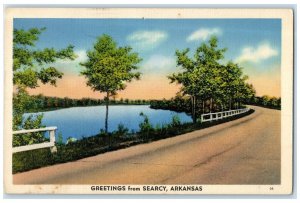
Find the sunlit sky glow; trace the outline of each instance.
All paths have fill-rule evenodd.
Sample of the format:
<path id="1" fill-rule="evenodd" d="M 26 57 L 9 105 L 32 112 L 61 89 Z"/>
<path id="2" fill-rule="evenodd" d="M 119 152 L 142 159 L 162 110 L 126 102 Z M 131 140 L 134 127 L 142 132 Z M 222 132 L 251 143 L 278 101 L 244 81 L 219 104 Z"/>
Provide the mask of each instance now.
<path id="1" fill-rule="evenodd" d="M 37 50 L 47 47 L 64 48 L 70 44 L 75 45 L 75 52 L 78 57 L 75 61 L 57 61 L 53 66 L 64 73 L 63 79 L 59 80 L 56 88 L 49 85 L 41 85 L 37 88 L 29 91 L 33 94 L 42 94 L 50 96 L 77 98 L 89 97 L 94 98 L 100 98 L 104 96 L 98 92 L 94 92 L 86 86 L 84 77 L 78 74 L 83 68 L 78 63 L 87 60 L 86 51 L 92 48 L 97 36 L 108 33 L 121 46 L 128 45 L 144 59 L 140 64 L 140 71 L 143 75 L 140 81 L 132 81 L 125 90 L 119 92 L 118 98 L 141 99 L 160 99 L 173 97 L 179 89 L 178 85 L 170 84 L 166 76 L 180 69 L 176 66 L 175 50 L 189 48 L 192 54 L 199 45 L 209 39 L 211 35 L 216 35 L 219 40 L 219 47 L 228 49 L 222 63 L 232 60 L 242 66 L 245 74 L 249 76 L 249 82 L 254 85 L 258 96 L 267 95 L 280 97 L 281 44 L 281 19 L 276 19 L 14 19 L 14 28 L 20 29 L 38 28 L 46 27 L 46 31 L 41 34 L 40 39 L 36 45 Z"/>

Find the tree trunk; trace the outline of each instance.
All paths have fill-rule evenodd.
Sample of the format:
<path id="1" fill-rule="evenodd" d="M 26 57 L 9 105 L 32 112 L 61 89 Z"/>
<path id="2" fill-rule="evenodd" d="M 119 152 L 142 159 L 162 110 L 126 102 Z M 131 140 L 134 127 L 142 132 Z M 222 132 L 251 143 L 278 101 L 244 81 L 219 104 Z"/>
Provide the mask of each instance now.
<path id="1" fill-rule="evenodd" d="M 192 115 L 193 123 L 196 123 L 195 112 L 195 96 L 191 96 L 191 100 L 192 108 L 191 110 L 192 112 L 191 111 Z"/>
<path id="2" fill-rule="evenodd" d="M 193 123 L 196 123 L 197 118 L 196 117 L 196 98 L 194 95 L 194 116 Z"/>
<path id="3" fill-rule="evenodd" d="M 107 91 L 106 102 L 106 108 L 105 123 L 105 133 L 108 133 L 108 113 L 109 99 L 109 94 Z"/>
<path id="4" fill-rule="evenodd" d="M 210 101 L 210 114 L 212 112 L 213 102 L 213 98 L 211 98 Z"/>
<path id="5" fill-rule="evenodd" d="M 203 99 L 202 104 L 202 112 L 204 115 L 205 111 L 205 103 Z"/>

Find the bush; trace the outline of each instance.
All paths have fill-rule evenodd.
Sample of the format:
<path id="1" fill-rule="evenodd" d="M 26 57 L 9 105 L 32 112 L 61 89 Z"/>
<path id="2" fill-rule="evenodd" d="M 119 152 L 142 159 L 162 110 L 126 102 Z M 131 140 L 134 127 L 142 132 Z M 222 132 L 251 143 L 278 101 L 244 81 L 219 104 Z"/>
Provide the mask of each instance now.
<path id="1" fill-rule="evenodd" d="M 67 144 L 73 143 L 77 141 L 77 139 L 72 137 L 68 137 L 66 143 Z"/>
<path id="2" fill-rule="evenodd" d="M 35 133 L 18 134 L 14 135 L 13 138 L 13 145 L 14 147 L 40 143 L 47 141 L 48 139 L 45 138 L 44 133 L 45 132 L 33 132 Z M 23 124 L 21 126 L 22 129 L 36 129 L 44 127 L 46 127 L 42 125 L 42 122 L 43 114 L 40 114 L 36 115 L 31 115 L 25 119 Z"/>
<path id="3" fill-rule="evenodd" d="M 127 135 L 129 131 L 130 130 L 123 125 L 125 124 L 120 123 L 119 125 L 118 123 L 118 127 L 117 131 L 114 132 L 114 134 L 118 137 L 122 137 Z"/>
<path id="4" fill-rule="evenodd" d="M 152 125 L 151 124 L 147 115 L 146 115 L 142 112 L 141 111 L 140 116 L 141 116 L 145 119 L 144 120 L 143 122 L 139 124 L 141 136 L 142 135 L 147 137 L 143 137 L 147 139 L 149 135 L 150 131 L 154 130 L 153 129 Z"/>
<path id="5" fill-rule="evenodd" d="M 174 127 L 179 127 L 181 124 L 180 117 L 178 115 L 174 115 L 172 118 L 172 121 L 171 126 Z"/>
<path id="6" fill-rule="evenodd" d="M 56 143 L 58 144 L 56 145 L 63 145 L 64 144 L 63 139 L 62 133 L 60 131 L 58 134 L 58 138 Z"/>

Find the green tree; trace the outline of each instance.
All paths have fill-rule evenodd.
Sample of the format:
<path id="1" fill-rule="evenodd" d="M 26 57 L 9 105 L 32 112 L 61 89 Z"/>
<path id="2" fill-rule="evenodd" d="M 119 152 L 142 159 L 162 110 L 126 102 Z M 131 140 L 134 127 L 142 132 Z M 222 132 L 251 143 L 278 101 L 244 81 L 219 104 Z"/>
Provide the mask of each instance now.
<path id="1" fill-rule="evenodd" d="M 197 118 L 196 113 L 197 99 L 201 99 L 203 102 L 210 97 L 211 101 L 211 110 L 212 108 L 212 101 L 215 96 L 218 95 L 218 90 L 221 77 L 219 73 L 219 65 L 218 61 L 223 58 L 223 55 L 226 49 L 218 49 L 218 42 L 217 38 L 213 36 L 207 43 L 202 43 L 197 49 L 195 54 L 193 58 L 189 57 L 189 50 L 188 48 L 182 51 L 176 50 L 177 66 L 182 68 L 184 70 L 178 73 L 174 73 L 168 77 L 171 81 L 171 83 L 176 82 L 182 85 L 181 92 L 185 95 L 189 95 L 191 99 L 192 114 L 193 122 L 195 123 Z"/>
<path id="2" fill-rule="evenodd" d="M 16 89 L 16 90 L 13 96 L 13 129 L 16 130 L 23 128 L 28 129 L 28 127 L 35 128 L 41 127 L 42 116 L 40 116 L 35 119 L 31 118 L 23 124 L 23 115 L 30 107 L 31 100 L 26 90 L 28 88 L 38 88 L 39 82 L 44 84 L 49 83 L 52 85 L 56 85 L 56 81 L 58 78 L 62 78 L 63 73 L 59 71 L 54 67 L 46 67 L 47 65 L 52 63 L 59 59 L 69 59 L 74 60 L 76 56 L 73 51 L 74 46 L 70 45 L 66 49 L 56 50 L 53 48 L 45 48 L 41 50 L 35 48 L 35 44 L 39 39 L 40 34 L 46 29 L 44 28 L 32 28 L 28 30 L 20 29 L 13 29 L 13 83 Z M 13 142 L 17 141 L 18 138 L 14 137 Z M 38 140 L 40 136 L 36 133 L 38 136 Z"/>
<path id="3" fill-rule="evenodd" d="M 138 67 L 138 63 L 142 60 L 137 53 L 132 52 L 132 48 L 128 46 L 122 47 L 118 47 L 115 41 L 108 35 L 104 34 L 98 38 L 94 45 L 93 49 L 87 52 L 88 60 L 79 64 L 86 68 L 80 73 L 87 78 L 87 85 L 91 87 L 94 91 L 98 91 L 105 94 L 106 113 L 105 118 L 105 131 L 107 134 L 108 128 L 108 114 L 109 98 L 116 95 L 118 91 L 126 89 L 126 82 L 130 82 L 134 79 L 139 79 L 141 74 L 137 71 Z"/>
<path id="4" fill-rule="evenodd" d="M 234 63 L 230 61 L 226 65 L 222 66 L 220 66 L 220 73 L 222 76 L 221 82 L 219 87 L 222 91 L 220 96 L 223 102 L 223 103 L 227 103 L 230 110 L 232 107 L 232 103 L 235 101 L 241 100 L 245 95 L 244 94 L 246 90 L 245 82 L 248 78 L 248 76 L 244 76 L 242 70 L 242 68 L 238 66 L 240 65 Z"/>
<path id="5" fill-rule="evenodd" d="M 192 107 L 191 111 L 192 115 L 193 121 L 196 122 L 195 110 L 197 86 L 197 80 L 201 77 L 200 74 L 201 74 L 199 70 L 198 70 L 194 61 L 188 57 L 188 55 L 189 49 L 186 49 L 182 51 L 176 50 L 177 62 L 177 66 L 181 67 L 184 71 L 178 73 L 174 73 L 168 77 L 171 81 L 171 83 L 177 82 L 177 83 L 182 85 L 181 89 L 180 91 L 185 95 L 189 95 L 191 99 Z"/>
<path id="6" fill-rule="evenodd" d="M 218 40 L 216 36 L 212 36 L 208 42 L 209 43 L 203 43 L 198 47 L 196 51 L 195 58 L 197 62 L 197 65 L 200 69 L 201 75 L 201 79 L 199 79 L 198 90 L 196 96 L 200 98 L 203 102 L 208 99 L 210 100 L 210 111 L 214 110 L 213 109 L 213 100 L 218 101 L 223 93 L 222 89 L 220 87 L 221 82 L 223 77 L 220 73 L 220 66 L 221 66 L 219 61 L 224 58 L 224 54 L 227 49 L 222 47 L 222 49 L 218 48 Z"/>
<path id="7" fill-rule="evenodd" d="M 245 82 L 244 83 L 241 89 L 240 90 L 241 92 L 239 100 L 240 102 L 247 103 L 255 98 L 256 91 L 253 86 L 254 85 Z M 240 103 L 239 106 L 240 108 Z"/>

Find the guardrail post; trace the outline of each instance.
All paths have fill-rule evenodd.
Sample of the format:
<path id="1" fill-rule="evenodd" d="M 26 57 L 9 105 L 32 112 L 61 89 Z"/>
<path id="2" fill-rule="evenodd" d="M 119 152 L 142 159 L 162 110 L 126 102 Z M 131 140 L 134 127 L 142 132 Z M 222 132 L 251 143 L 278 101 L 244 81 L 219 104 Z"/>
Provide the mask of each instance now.
<path id="1" fill-rule="evenodd" d="M 50 148 L 51 153 L 56 153 L 57 151 L 57 147 L 55 145 L 55 130 L 51 130 L 50 132 L 49 130 L 50 138 L 50 142 L 53 143 L 54 146 Z"/>

